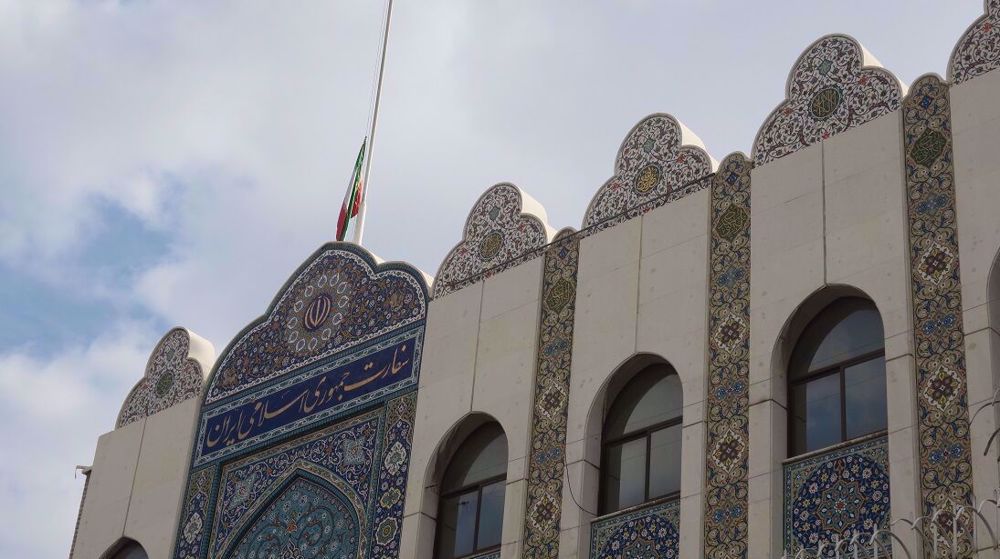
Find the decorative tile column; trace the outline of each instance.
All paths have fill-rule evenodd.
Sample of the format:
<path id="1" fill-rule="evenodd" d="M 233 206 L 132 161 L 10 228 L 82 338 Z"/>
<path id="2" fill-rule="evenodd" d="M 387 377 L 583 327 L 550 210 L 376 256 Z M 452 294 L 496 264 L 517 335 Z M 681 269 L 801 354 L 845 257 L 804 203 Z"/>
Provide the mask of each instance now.
<path id="1" fill-rule="evenodd" d="M 903 118 L 914 342 L 917 390 L 920 480 L 923 514 L 944 510 L 939 529 L 945 536 L 940 543 L 949 545 L 952 522 L 951 512 L 955 506 L 970 504 L 972 500 L 972 475 L 965 359 L 952 149 L 949 86 L 934 75 L 919 78 L 903 102 Z M 972 550 L 971 534 L 964 534 L 959 540 L 958 556 L 964 556 Z"/>
<path id="2" fill-rule="evenodd" d="M 726 157 L 712 181 L 709 298 L 709 348 L 707 413 L 707 450 L 705 504 L 705 556 L 711 559 L 733 559 L 747 557 L 748 521 L 748 461 L 750 274 L 750 192 L 752 163 L 742 154 L 736 153 Z"/>
<path id="3" fill-rule="evenodd" d="M 575 301 L 579 251 L 579 237 L 571 230 L 563 230 L 545 252 L 537 363 L 529 457 L 523 557 L 527 559 L 557 558 L 558 554 L 565 455 Z"/>

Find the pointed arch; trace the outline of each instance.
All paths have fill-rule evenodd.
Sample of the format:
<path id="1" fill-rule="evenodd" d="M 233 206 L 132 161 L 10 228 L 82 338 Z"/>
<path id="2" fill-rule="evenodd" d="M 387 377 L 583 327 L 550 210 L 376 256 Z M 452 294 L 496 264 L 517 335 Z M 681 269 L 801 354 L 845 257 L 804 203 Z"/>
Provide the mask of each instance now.
<path id="1" fill-rule="evenodd" d="M 220 556 L 229 559 L 269 556 L 273 553 L 296 549 L 300 552 L 310 551 L 303 556 L 361 558 L 367 547 L 367 530 L 363 519 L 364 508 L 352 494 L 342 490 L 325 475 L 323 469 L 299 467 L 262 500 L 236 531 L 236 536 Z"/>
<path id="2" fill-rule="evenodd" d="M 149 556 L 144 547 L 137 541 L 131 538 L 122 538 L 102 554 L 100 559 L 148 559 Z"/>

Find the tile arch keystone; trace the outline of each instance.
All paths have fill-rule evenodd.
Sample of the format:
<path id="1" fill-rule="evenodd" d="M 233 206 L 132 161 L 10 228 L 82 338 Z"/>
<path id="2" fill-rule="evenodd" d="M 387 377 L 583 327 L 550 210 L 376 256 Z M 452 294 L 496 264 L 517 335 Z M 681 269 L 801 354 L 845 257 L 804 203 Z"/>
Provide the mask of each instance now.
<path id="1" fill-rule="evenodd" d="M 793 65 L 786 82 L 785 97 L 770 114 L 760 127 L 753 143 L 752 158 L 755 165 L 762 165 L 790 154 L 852 128 L 899 109 L 902 97 L 907 92 L 896 76 L 886 69 L 855 38 L 842 34 L 830 34 L 820 38 L 806 48 Z"/>
<path id="2" fill-rule="evenodd" d="M 460 289 L 494 274 L 540 255 L 540 249 L 552 239 L 555 231 L 547 222 L 547 215 L 542 205 L 518 187 L 510 183 L 498 183 L 489 188 L 479 197 L 469 213 L 464 225 L 462 240 L 449 251 L 439 268 L 434 280 L 432 292 L 435 298 Z"/>
<path id="3" fill-rule="evenodd" d="M 628 132 L 617 153 L 613 175 L 596 192 L 586 210 L 583 222 L 583 229 L 608 227 L 635 216 L 633 212 L 638 214 L 701 189 L 707 185 L 704 179 L 715 170 L 717 163 L 706 150 L 700 138 L 670 114 L 654 113 L 642 119 Z"/>

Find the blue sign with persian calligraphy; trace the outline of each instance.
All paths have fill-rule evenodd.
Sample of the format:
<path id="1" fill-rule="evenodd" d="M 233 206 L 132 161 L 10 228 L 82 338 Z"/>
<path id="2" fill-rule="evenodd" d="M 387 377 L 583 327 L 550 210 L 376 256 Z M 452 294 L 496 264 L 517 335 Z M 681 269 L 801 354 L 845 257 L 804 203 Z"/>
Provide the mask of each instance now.
<path id="1" fill-rule="evenodd" d="M 297 429 L 318 420 L 336 415 L 415 384 L 418 372 L 414 366 L 419 360 L 421 330 L 400 335 L 326 363 L 248 396 L 205 412 L 200 431 L 196 465 L 230 454 L 271 436 Z"/>

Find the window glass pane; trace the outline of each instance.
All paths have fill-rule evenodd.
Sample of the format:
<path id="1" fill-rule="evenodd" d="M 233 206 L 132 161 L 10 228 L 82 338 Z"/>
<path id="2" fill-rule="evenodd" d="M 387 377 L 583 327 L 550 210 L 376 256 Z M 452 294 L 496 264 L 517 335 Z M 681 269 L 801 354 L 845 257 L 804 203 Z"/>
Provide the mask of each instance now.
<path id="1" fill-rule="evenodd" d="M 604 512 L 612 512 L 645 502 L 646 460 L 646 437 L 606 447 L 607 457 L 605 463 L 604 479 L 602 485 L 604 493 Z"/>
<path id="2" fill-rule="evenodd" d="M 805 421 L 806 426 L 805 441 L 805 451 L 807 452 L 841 442 L 840 374 L 832 374 L 806 382 L 804 387 Z"/>
<path id="3" fill-rule="evenodd" d="M 681 425 L 676 425 L 651 433 L 650 448 L 649 499 L 660 497 L 680 491 L 681 447 Z"/>
<path id="4" fill-rule="evenodd" d="M 484 549 L 500 544 L 501 538 L 504 502 L 506 483 L 502 481 L 483 487 L 481 495 L 478 538 L 477 549 Z"/>
<path id="5" fill-rule="evenodd" d="M 845 381 L 846 437 L 850 439 L 884 429 L 887 425 L 885 362 L 883 356 L 845 368 Z"/>
<path id="6" fill-rule="evenodd" d="M 790 457 L 801 454 L 807 451 L 806 438 L 806 383 L 792 385 L 791 390 L 790 397 L 792 405 L 790 415 L 791 440 Z"/>
<path id="7" fill-rule="evenodd" d="M 609 412 L 604 436 L 611 438 L 623 436 L 644 428 L 681 416 L 682 410 L 682 394 L 679 379 L 668 365 L 654 365 L 645 369 L 629 382 L 617 397 Z"/>
<path id="8" fill-rule="evenodd" d="M 475 526 L 478 501 L 478 489 L 467 493 L 444 499 L 438 524 L 438 559 L 449 559 L 470 553 L 474 550 Z"/>
<path id="9" fill-rule="evenodd" d="M 442 484 L 442 492 L 445 493 L 463 488 L 497 476 L 505 475 L 507 468 L 507 443 L 503 431 L 497 423 L 490 423 L 481 427 L 471 434 L 455 454 L 444 477 Z"/>
<path id="10" fill-rule="evenodd" d="M 844 298 L 836 301 L 819 314 L 804 331 L 793 354 L 790 364 L 790 378 L 801 379 L 810 372 L 815 372 L 842 362 L 884 348 L 884 338 L 882 324 L 879 313 L 871 302 L 858 298 Z"/>

